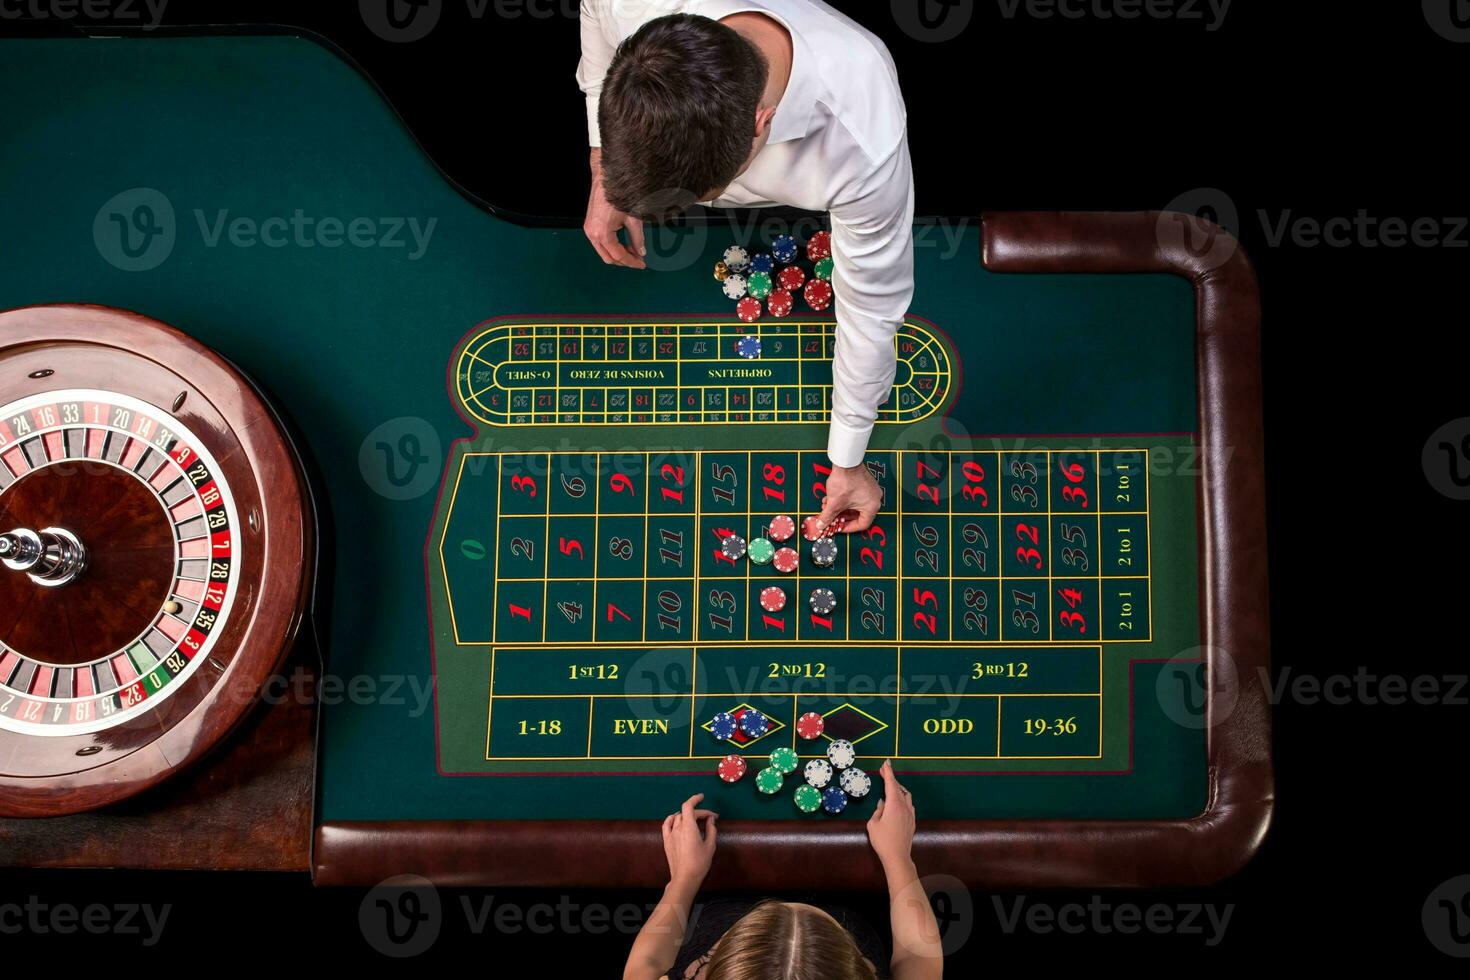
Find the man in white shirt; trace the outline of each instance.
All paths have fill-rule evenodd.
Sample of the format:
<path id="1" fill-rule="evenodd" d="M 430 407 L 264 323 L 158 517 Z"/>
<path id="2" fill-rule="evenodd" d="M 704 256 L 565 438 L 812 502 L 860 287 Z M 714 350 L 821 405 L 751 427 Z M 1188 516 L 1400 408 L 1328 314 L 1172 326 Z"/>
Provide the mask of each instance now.
<path id="1" fill-rule="evenodd" d="M 577 79 L 587 98 L 593 184 L 583 231 L 606 263 L 643 269 L 643 221 L 662 221 L 698 202 L 720 207 L 758 207 L 780 204 L 831 214 L 837 332 L 832 413 L 828 449 L 833 469 L 819 522 L 823 529 L 841 517 L 846 532 L 868 529 L 881 503 L 881 490 L 862 462 L 878 409 L 891 395 L 896 367 L 894 335 L 913 295 L 913 187 L 903 100 L 891 56 L 878 38 L 819 0 L 581 0 L 581 59 Z"/>

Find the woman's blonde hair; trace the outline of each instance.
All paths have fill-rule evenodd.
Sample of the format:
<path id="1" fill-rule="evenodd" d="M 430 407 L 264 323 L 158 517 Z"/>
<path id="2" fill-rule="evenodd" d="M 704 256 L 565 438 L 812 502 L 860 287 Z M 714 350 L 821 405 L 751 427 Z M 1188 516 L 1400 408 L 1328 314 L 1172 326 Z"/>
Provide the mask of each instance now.
<path id="1" fill-rule="evenodd" d="M 706 976 L 708 980 L 877 980 L 874 968 L 864 957 L 850 933 L 829 916 L 812 906 L 769 900 L 759 904 L 734 924 L 717 943 L 709 961 Z"/>

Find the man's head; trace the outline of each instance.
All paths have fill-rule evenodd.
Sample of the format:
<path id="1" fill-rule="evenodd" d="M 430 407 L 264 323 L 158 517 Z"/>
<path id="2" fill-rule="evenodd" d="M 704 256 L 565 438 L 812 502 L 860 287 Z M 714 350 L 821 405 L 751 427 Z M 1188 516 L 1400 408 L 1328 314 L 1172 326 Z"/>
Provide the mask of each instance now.
<path id="1" fill-rule="evenodd" d="M 663 221 L 721 190 L 743 171 L 766 137 L 774 108 L 761 105 L 770 70 L 758 49 L 737 32 L 709 18 L 679 13 L 650 21 L 620 44 L 606 76 L 599 106 L 604 194 L 614 208 L 650 221 Z"/>

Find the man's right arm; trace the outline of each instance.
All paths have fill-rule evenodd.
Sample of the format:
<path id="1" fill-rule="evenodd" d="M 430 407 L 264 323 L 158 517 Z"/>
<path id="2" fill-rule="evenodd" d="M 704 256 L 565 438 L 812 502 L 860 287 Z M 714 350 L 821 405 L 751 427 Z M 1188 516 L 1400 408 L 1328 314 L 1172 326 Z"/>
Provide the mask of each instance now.
<path id="1" fill-rule="evenodd" d="M 586 108 L 590 150 L 589 157 L 591 187 L 583 232 L 605 263 L 640 269 L 645 267 L 643 256 L 645 249 L 642 222 L 612 207 L 607 201 L 603 189 L 598 112 L 604 80 L 616 50 L 610 23 L 609 0 L 580 0 L 581 57 L 577 72 L 578 85 L 586 95 Z M 620 230 L 627 230 L 628 246 L 624 245 L 618 234 Z"/>
<path id="2" fill-rule="evenodd" d="M 606 18 L 611 15 L 607 9 L 608 0 L 581 0 L 580 7 L 581 57 L 576 74 L 579 87 L 585 93 L 589 146 L 595 148 L 600 147 L 601 143 L 598 121 L 598 110 L 603 82 L 614 55 L 616 47 L 606 30 Z"/>

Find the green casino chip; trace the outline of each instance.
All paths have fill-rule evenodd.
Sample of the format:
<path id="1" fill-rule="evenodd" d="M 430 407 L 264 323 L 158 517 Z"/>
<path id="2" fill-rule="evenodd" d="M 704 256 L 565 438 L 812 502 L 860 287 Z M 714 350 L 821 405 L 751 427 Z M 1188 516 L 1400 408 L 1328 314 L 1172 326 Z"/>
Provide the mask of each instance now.
<path id="1" fill-rule="evenodd" d="M 820 808 L 822 800 L 822 792 L 808 784 L 803 783 L 796 790 L 794 796 L 795 805 L 804 813 L 814 813 Z"/>
<path id="2" fill-rule="evenodd" d="M 749 542 L 747 552 L 748 559 L 758 565 L 765 565 L 771 562 L 775 553 L 775 545 L 769 540 L 763 537 L 758 537 Z"/>
<path id="3" fill-rule="evenodd" d="M 756 785 L 759 791 L 766 794 L 776 794 L 780 789 L 783 782 L 782 772 L 773 767 L 763 768 L 756 776 Z"/>
<path id="4" fill-rule="evenodd" d="M 769 273 L 761 272 L 755 272 L 750 275 L 747 281 L 747 289 L 750 295 L 762 300 L 769 296 L 773 289 L 773 282 Z"/>
<path id="5" fill-rule="evenodd" d="M 822 258 L 815 263 L 814 273 L 817 278 L 823 280 L 830 280 L 833 272 L 833 260 L 830 258 Z"/>
<path id="6" fill-rule="evenodd" d="M 769 758 L 771 767 L 775 769 L 783 776 L 794 772 L 799 765 L 799 758 L 794 749 L 787 747 L 781 747 L 772 751 Z"/>

